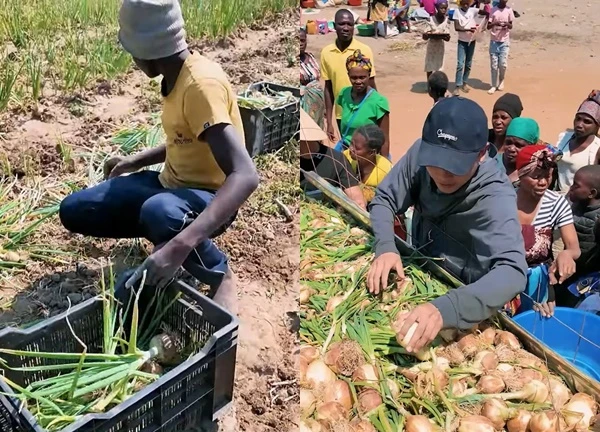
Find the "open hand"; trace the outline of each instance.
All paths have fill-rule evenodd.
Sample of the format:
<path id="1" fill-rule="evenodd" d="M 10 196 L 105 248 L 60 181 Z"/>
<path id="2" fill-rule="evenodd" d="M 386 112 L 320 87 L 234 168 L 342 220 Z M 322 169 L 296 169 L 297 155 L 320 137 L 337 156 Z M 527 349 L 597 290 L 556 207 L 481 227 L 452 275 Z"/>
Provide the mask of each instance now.
<path id="1" fill-rule="evenodd" d="M 146 275 L 145 284 L 159 289 L 167 285 L 171 282 L 177 271 L 180 268 L 190 252 L 184 248 L 178 247 L 170 242 L 167 242 L 157 246 L 152 253 L 136 270 L 133 275 L 129 278 L 125 284 L 126 288 L 130 288 L 142 278 L 144 271 L 146 271 Z"/>
<path id="2" fill-rule="evenodd" d="M 405 318 L 401 328 L 395 328 L 397 333 L 396 337 L 400 342 L 406 336 L 413 324 L 417 323 L 417 326 L 411 338 L 406 346 L 407 352 L 417 352 L 431 343 L 437 336 L 443 327 L 443 319 L 438 309 L 432 303 L 425 303 L 414 308 Z"/>
<path id="3" fill-rule="evenodd" d="M 393 252 L 389 252 L 381 255 L 374 260 L 369 270 L 367 277 L 367 285 L 370 293 L 377 295 L 382 290 L 388 286 L 388 278 L 391 270 L 395 270 L 398 278 L 400 280 L 405 278 L 402 261 L 399 254 Z"/>

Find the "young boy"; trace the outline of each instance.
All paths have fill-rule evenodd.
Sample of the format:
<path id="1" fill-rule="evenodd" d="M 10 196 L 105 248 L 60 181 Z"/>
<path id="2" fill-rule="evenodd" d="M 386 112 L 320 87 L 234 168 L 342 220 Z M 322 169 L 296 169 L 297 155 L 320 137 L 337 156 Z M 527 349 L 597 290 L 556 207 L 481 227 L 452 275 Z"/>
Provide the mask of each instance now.
<path id="1" fill-rule="evenodd" d="M 146 284 L 152 288 L 167 285 L 182 266 L 199 281 L 209 286 L 214 300 L 237 315 L 237 296 L 235 280 L 226 255 L 211 241 L 229 227 L 241 206 L 258 186 L 258 173 L 245 147 L 243 127 L 234 91 L 221 67 L 207 58 L 189 50 L 186 42 L 183 17 L 178 1 L 123 0 L 119 16 L 119 39 L 124 49 L 131 54 L 136 65 L 151 79 L 162 75 L 161 92 L 163 99 L 162 125 L 166 136 L 165 144 L 128 156 L 110 158 L 104 166 L 105 182 L 69 195 L 60 203 L 60 219 L 66 230 L 88 236 L 110 238 L 145 238 L 155 245 L 155 249 L 127 282 L 129 288 L 138 281 L 146 270 Z M 142 169 L 158 163 L 165 163 L 162 172 Z"/>
<path id="2" fill-rule="evenodd" d="M 507 6 L 507 0 L 500 0 L 497 6 L 493 7 L 490 14 L 487 27 L 490 32 L 490 48 L 489 48 L 491 68 L 491 87 L 488 92 L 490 95 L 503 90 L 509 52 L 510 42 L 510 31 L 513 27 L 513 22 L 515 18 L 512 8 Z"/>
<path id="3" fill-rule="evenodd" d="M 573 306 L 584 298 L 579 296 L 568 287 L 572 286 L 581 286 L 580 280 L 588 277 L 599 270 L 600 254 L 600 165 L 588 165 L 578 170 L 575 174 L 572 185 L 568 193 L 568 197 L 572 204 L 574 223 L 582 255 L 576 261 L 576 273 L 557 289 L 557 301 L 558 305 Z M 600 291 L 600 286 L 596 286 L 594 291 Z"/>
<path id="4" fill-rule="evenodd" d="M 459 8 L 455 10 L 454 17 L 455 29 L 458 33 L 457 62 L 454 96 L 458 96 L 461 89 L 465 94 L 471 90 L 467 84 L 471 69 L 476 46 L 475 33 L 477 29 L 476 17 L 479 10 L 470 7 L 471 0 L 460 0 Z"/>
<path id="5" fill-rule="evenodd" d="M 441 71 L 435 71 L 429 76 L 428 81 L 428 93 L 430 97 L 434 100 L 434 105 L 441 99 L 445 97 L 449 84 L 447 75 Z"/>

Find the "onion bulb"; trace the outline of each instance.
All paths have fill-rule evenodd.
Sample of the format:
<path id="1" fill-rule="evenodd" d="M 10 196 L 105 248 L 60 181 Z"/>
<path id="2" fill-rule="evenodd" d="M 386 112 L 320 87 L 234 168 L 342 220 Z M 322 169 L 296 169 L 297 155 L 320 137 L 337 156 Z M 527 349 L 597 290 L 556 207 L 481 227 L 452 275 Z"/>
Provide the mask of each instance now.
<path id="1" fill-rule="evenodd" d="M 141 371 L 146 373 L 158 375 L 162 375 L 164 370 L 163 371 L 163 367 L 160 364 L 155 361 L 151 360 L 149 360 L 141 367 Z"/>
<path id="2" fill-rule="evenodd" d="M 433 424 L 427 417 L 420 415 L 412 415 L 405 418 L 405 432 L 433 432 L 441 430 L 437 425 Z"/>
<path id="3" fill-rule="evenodd" d="M 485 372 L 491 371 L 497 368 L 499 364 L 499 360 L 495 353 L 488 351 L 480 351 L 475 357 L 473 364 L 474 367 L 480 369 Z"/>
<path id="4" fill-rule="evenodd" d="M 571 393 L 567 387 L 560 381 L 556 379 L 551 378 L 549 381 L 549 395 L 546 401 L 547 403 L 551 403 L 555 409 L 560 409 L 568 402 L 571 397 Z"/>
<path id="5" fill-rule="evenodd" d="M 316 411 L 316 416 L 317 420 L 323 420 L 328 422 L 335 423 L 340 422 L 348 418 L 348 411 L 340 404 L 336 402 L 328 402 L 319 406 Z"/>
<path id="6" fill-rule="evenodd" d="M 337 378 L 333 371 L 321 360 L 317 359 L 308 365 L 306 372 L 306 381 L 310 387 L 317 389 L 321 387 L 324 387 L 334 382 Z"/>
<path id="7" fill-rule="evenodd" d="M 516 336 L 511 333 L 507 331 L 497 331 L 495 341 L 496 345 L 504 345 L 512 349 L 516 350 L 521 348 L 521 345 L 519 341 Z"/>
<path id="8" fill-rule="evenodd" d="M 597 414 L 597 404 L 593 398 L 583 393 L 576 393 L 571 399 L 563 408 L 562 411 L 565 421 L 568 427 L 573 427 L 576 429 L 588 429 L 592 419 Z"/>
<path id="9" fill-rule="evenodd" d="M 524 383 L 529 381 L 532 380 L 543 380 L 543 374 L 539 371 L 534 369 L 530 369 L 526 368 L 527 369 L 522 369 L 519 373 L 519 377 Z"/>
<path id="10" fill-rule="evenodd" d="M 369 413 L 379 407 L 383 402 L 381 396 L 377 390 L 371 388 L 367 388 L 359 393 L 358 398 L 359 411 L 363 414 Z"/>
<path id="11" fill-rule="evenodd" d="M 556 413 L 552 411 L 548 411 L 546 412 L 541 412 L 533 414 L 531 419 L 529 423 L 529 427 L 531 432 L 558 432 L 559 428 L 559 421 L 558 417 Z"/>
<path id="12" fill-rule="evenodd" d="M 529 424 L 532 417 L 532 413 L 524 410 L 519 410 L 516 415 L 516 416 L 507 421 L 506 425 L 506 429 L 510 432 L 529 432 Z"/>
<path id="13" fill-rule="evenodd" d="M 378 384 L 379 379 L 377 371 L 375 367 L 371 364 L 365 363 L 357 368 L 354 372 L 352 376 L 352 381 L 356 383 L 363 383 L 360 385 L 368 385 L 372 386 Z"/>
<path id="14" fill-rule="evenodd" d="M 377 432 L 377 431 L 373 425 L 367 420 L 361 420 L 360 418 L 356 417 L 351 423 L 352 431 L 355 432 Z"/>
<path id="15" fill-rule="evenodd" d="M 496 331 L 494 328 L 488 327 L 479 334 L 479 339 L 485 344 L 490 346 L 494 345 L 496 336 Z"/>
<path id="16" fill-rule="evenodd" d="M 316 399 L 312 391 L 305 389 L 300 389 L 300 406 L 303 417 L 307 417 L 311 416 L 315 409 Z"/>
<path id="17" fill-rule="evenodd" d="M 501 373 L 507 373 L 514 372 L 514 368 L 511 364 L 505 363 L 499 363 L 497 367 L 496 368 L 497 371 Z"/>
<path id="18" fill-rule="evenodd" d="M 308 363 L 310 363 L 319 358 L 319 353 L 318 349 L 312 346 L 308 345 L 304 345 L 302 346 L 301 346 L 299 351 L 300 357 L 302 357 L 306 359 Z"/>
<path id="19" fill-rule="evenodd" d="M 344 297 L 340 295 L 339 296 L 335 296 L 330 298 L 327 303 L 326 306 L 326 311 L 329 313 L 333 313 L 336 307 L 337 307 L 344 301 Z"/>
<path id="20" fill-rule="evenodd" d="M 468 390 L 468 385 L 464 379 L 451 379 L 450 382 L 450 389 L 453 396 L 453 397 L 457 397 L 459 398 L 465 396 L 469 393 Z"/>
<path id="21" fill-rule="evenodd" d="M 458 432 L 495 432 L 494 426 L 492 422 L 487 418 L 483 416 L 469 415 L 462 418 L 459 423 Z"/>
<path id="22" fill-rule="evenodd" d="M 313 430 L 303 419 L 301 422 L 300 420 L 299 432 L 313 432 Z"/>
<path id="23" fill-rule="evenodd" d="M 483 375 L 479 380 L 477 384 L 477 388 L 481 393 L 486 394 L 496 394 L 501 392 L 505 389 L 505 385 L 504 381 L 500 378 L 492 375 Z"/>
<path id="24" fill-rule="evenodd" d="M 494 397 L 498 397 L 504 400 L 519 400 L 536 404 L 544 404 L 549 394 L 549 390 L 543 382 L 537 380 L 533 380 L 524 385 L 523 389 L 521 391 L 509 393 L 503 393 L 492 396 Z"/>
<path id="25" fill-rule="evenodd" d="M 391 395 L 394 400 L 398 398 L 400 394 L 400 390 L 399 386 L 397 382 L 393 380 L 388 378 L 386 381 L 388 387 Z"/>
<path id="26" fill-rule="evenodd" d="M 482 407 L 481 415 L 489 419 L 497 430 L 501 430 L 504 428 L 506 420 L 507 420 L 513 417 L 517 414 L 514 409 L 510 409 L 504 401 L 500 399 L 494 398 L 485 401 Z"/>
<path id="27" fill-rule="evenodd" d="M 469 358 L 474 357 L 478 352 L 477 340 L 474 334 L 467 334 L 460 339 L 457 343 L 458 348 L 462 351 L 465 356 Z"/>
<path id="28" fill-rule="evenodd" d="M 364 358 L 361 346 L 355 341 L 346 339 L 342 341 L 332 344 L 324 358 L 325 363 L 335 372 L 347 376 L 351 376 L 358 366 L 359 366 L 364 362 Z"/>
<path id="29" fill-rule="evenodd" d="M 300 357 L 299 360 L 299 381 L 301 385 L 305 384 L 306 382 L 306 373 L 308 368 L 309 362 L 304 357 Z"/>
<path id="30" fill-rule="evenodd" d="M 300 289 L 299 298 L 300 305 L 308 303 L 310 299 L 316 292 L 315 290 L 308 288 L 303 288 L 305 289 Z"/>
<path id="31" fill-rule="evenodd" d="M 322 400 L 326 403 L 329 402 L 336 402 L 343 406 L 346 410 L 350 410 L 353 404 L 352 399 L 350 388 L 346 381 L 342 380 L 337 380 L 325 388 Z"/>

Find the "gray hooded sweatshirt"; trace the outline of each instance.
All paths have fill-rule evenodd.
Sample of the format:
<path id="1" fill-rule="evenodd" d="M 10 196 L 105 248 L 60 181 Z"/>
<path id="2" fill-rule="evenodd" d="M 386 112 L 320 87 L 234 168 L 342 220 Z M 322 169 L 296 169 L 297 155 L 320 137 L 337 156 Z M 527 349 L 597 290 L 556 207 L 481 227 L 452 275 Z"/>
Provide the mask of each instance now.
<path id="1" fill-rule="evenodd" d="M 404 213 L 410 206 L 414 206 L 412 237 L 413 245 L 426 256 L 442 258 L 439 264 L 466 284 L 432 301 L 442 315 L 444 328 L 466 329 L 490 317 L 525 288 L 527 269 L 524 247 L 516 206 L 516 195 L 505 174 L 499 171 L 494 160 L 486 158 L 470 181 L 453 194 L 440 193 L 425 168 L 416 164 L 420 140 L 412 146 L 404 157 L 397 163 L 378 187 L 369 208 L 375 239 L 375 256 L 390 252 L 398 253 L 394 239 L 394 215 Z"/>

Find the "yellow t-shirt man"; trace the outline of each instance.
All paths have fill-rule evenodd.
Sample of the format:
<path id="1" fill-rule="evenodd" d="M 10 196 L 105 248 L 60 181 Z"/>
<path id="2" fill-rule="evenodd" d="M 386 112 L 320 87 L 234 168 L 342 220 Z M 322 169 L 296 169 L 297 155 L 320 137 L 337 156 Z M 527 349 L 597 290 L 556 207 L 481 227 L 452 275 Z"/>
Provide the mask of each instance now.
<path id="1" fill-rule="evenodd" d="M 326 81 L 329 80 L 332 82 L 334 102 L 342 89 L 351 85 L 346 66 L 346 62 L 349 56 L 353 54 L 355 50 L 359 49 L 363 55 L 370 59 L 372 64 L 371 77 L 375 77 L 375 65 L 373 53 L 369 46 L 353 38 L 352 42 L 344 51 L 340 51 L 335 42 L 324 47 L 321 53 L 320 62 L 320 66 L 321 78 Z M 336 118 L 341 120 L 342 112 L 341 107 L 335 104 L 335 110 Z"/>
<path id="2" fill-rule="evenodd" d="M 159 177 L 161 184 L 166 188 L 192 188 L 216 190 L 222 186 L 226 177 L 216 161 L 208 143 L 203 138 L 203 132 L 215 124 L 232 124 L 239 134 L 241 143 L 244 143 L 244 131 L 235 94 L 221 66 L 197 53 L 191 53 L 185 61 L 173 89 L 163 100 L 162 125 L 166 135 L 166 159 L 164 168 Z"/>

